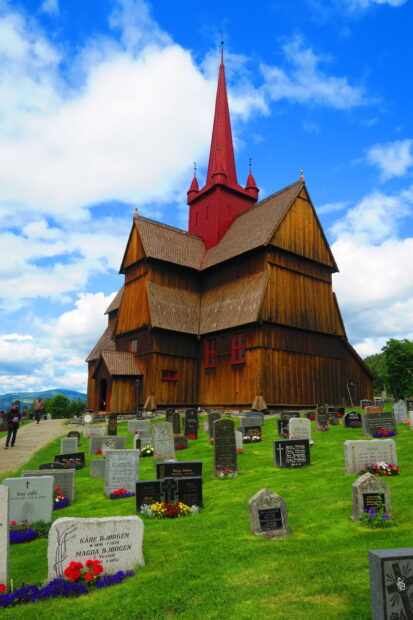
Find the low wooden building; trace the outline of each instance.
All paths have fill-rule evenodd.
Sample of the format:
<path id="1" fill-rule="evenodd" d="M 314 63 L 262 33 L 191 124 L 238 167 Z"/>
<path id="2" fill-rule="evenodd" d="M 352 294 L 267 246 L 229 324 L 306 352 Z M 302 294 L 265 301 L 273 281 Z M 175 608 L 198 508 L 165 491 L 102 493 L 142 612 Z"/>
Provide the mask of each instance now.
<path id="1" fill-rule="evenodd" d="M 269 407 L 311 407 L 320 402 L 341 405 L 372 397 L 372 374 L 349 343 L 332 286 L 332 276 L 337 267 L 303 178 L 257 203 L 258 190 L 251 170 L 244 188 L 237 182 L 223 63 L 221 58 L 212 140 L 206 185 L 200 190 L 195 176 L 188 192 L 189 232 L 135 214 L 120 271 L 125 277 L 124 286 L 107 309 L 108 327 L 89 355 L 88 407 L 94 411 L 132 412 L 150 396 L 160 406 L 249 407 L 256 396 L 262 396 Z"/>

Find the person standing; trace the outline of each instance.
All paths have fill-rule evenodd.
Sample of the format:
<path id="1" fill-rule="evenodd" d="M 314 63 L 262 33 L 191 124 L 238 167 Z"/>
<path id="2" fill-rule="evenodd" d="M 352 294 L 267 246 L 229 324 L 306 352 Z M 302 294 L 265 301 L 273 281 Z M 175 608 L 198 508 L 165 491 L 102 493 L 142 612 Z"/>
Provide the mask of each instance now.
<path id="1" fill-rule="evenodd" d="M 6 418 L 8 426 L 8 432 L 5 447 L 7 450 L 11 440 L 11 447 L 14 447 L 16 439 L 17 431 L 19 427 L 19 424 L 21 417 L 17 403 L 13 403 L 10 410 L 6 413 Z"/>
<path id="2" fill-rule="evenodd" d="M 41 398 L 39 396 L 34 402 L 33 406 L 36 422 L 38 424 L 39 424 L 43 410 L 44 410 L 44 404 Z"/>

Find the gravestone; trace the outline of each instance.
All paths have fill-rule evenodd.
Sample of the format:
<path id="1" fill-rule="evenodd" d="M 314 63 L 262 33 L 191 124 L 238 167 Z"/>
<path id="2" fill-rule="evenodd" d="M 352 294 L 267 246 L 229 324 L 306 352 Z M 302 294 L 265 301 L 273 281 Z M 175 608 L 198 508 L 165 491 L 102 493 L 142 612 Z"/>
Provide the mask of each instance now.
<path id="1" fill-rule="evenodd" d="M 362 416 L 362 423 L 363 431 L 365 436 L 372 436 L 382 430 L 386 430 L 391 432 L 397 434 L 397 427 L 394 415 L 395 414 L 388 412 L 384 413 L 374 413 L 366 414 Z"/>
<path id="2" fill-rule="evenodd" d="M 49 470 L 53 469 L 54 470 L 58 470 L 56 469 L 62 470 L 66 469 L 63 463 L 52 462 L 50 463 L 41 464 L 39 467 L 39 470 Z"/>
<path id="3" fill-rule="evenodd" d="M 135 434 L 133 438 L 133 449 L 138 450 L 140 450 L 142 446 L 143 448 L 141 436 L 139 434 Z"/>
<path id="4" fill-rule="evenodd" d="M 346 427 L 347 428 L 361 428 L 362 426 L 362 417 L 360 413 L 358 412 L 353 411 L 346 413 L 344 416 L 344 423 Z"/>
<path id="5" fill-rule="evenodd" d="M 393 408 L 393 412 L 395 417 L 396 423 L 402 423 L 406 420 L 408 411 L 406 402 L 402 399 L 400 399 L 394 404 Z"/>
<path id="6" fill-rule="evenodd" d="M 92 459 L 90 462 L 90 477 L 93 478 L 104 478 L 105 476 L 105 460 L 101 459 Z"/>
<path id="7" fill-rule="evenodd" d="M 176 501 L 180 501 L 190 506 L 202 506 L 202 477 L 187 477 L 183 478 L 166 478 L 158 480 L 146 481 L 140 481 L 136 483 L 136 507 L 138 512 L 143 505 L 150 505 L 156 502 L 165 502 L 172 503 Z"/>
<path id="8" fill-rule="evenodd" d="M 390 492 L 389 488 L 381 478 L 370 473 L 365 473 L 358 478 L 352 485 L 353 506 L 352 511 L 352 519 L 358 521 L 361 515 L 365 512 L 374 507 L 378 508 L 383 504 L 386 513 L 391 513 Z"/>
<path id="9" fill-rule="evenodd" d="M 175 411 L 172 416 L 173 433 L 179 435 L 181 431 L 181 421 L 179 412 Z"/>
<path id="10" fill-rule="evenodd" d="M 305 414 L 307 419 L 315 421 L 316 411 L 309 411 Z"/>
<path id="11" fill-rule="evenodd" d="M 396 444 L 394 440 L 390 439 L 376 439 L 372 440 L 348 440 L 344 442 L 345 474 L 357 474 L 367 464 L 375 464 L 383 461 L 387 464 L 398 465 Z"/>
<path id="12" fill-rule="evenodd" d="M 374 397 L 374 404 L 377 406 L 384 407 L 384 399 L 383 399 L 379 397 Z"/>
<path id="13" fill-rule="evenodd" d="M 8 588 L 9 570 L 9 526 L 10 522 L 9 509 L 9 490 L 8 486 L 1 484 L 0 487 L 0 584 L 5 584 L 7 593 Z"/>
<path id="14" fill-rule="evenodd" d="M 308 439 L 311 445 L 311 423 L 309 419 L 305 418 L 291 418 L 288 422 L 289 440 L 298 439 L 304 440 Z"/>
<path id="15" fill-rule="evenodd" d="M 187 449 L 188 447 L 188 443 L 187 438 L 183 435 L 175 435 L 174 438 L 174 444 L 175 450 Z"/>
<path id="16" fill-rule="evenodd" d="M 236 428 L 235 431 L 235 436 L 236 450 L 239 451 L 243 450 L 243 436 L 242 431 L 238 428 Z"/>
<path id="17" fill-rule="evenodd" d="M 105 477 L 105 482 L 104 486 L 105 494 L 109 497 L 111 493 L 121 488 L 125 488 L 130 493 L 135 493 L 136 485 L 139 475 L 139 458 L 140 454 L 138 450 L 114 450 L 106 452 Z"/>
<path id="18" fill-rule="evenodd" d="M 286 537 L 290 532 L 286 508 L 284 500 L 278 495 L 267 489 L 262 489 L 253 496 L 249 502 L 249 506 L 250 524 L 251 530 L 255 535 L 259 535 L 269 539 L 277 539 Z"/>
<path id="19" fill-rule="evenodd" d="M 245 427 L 240 427 L 242 430 L 244 439 L 244 443 L 248 443 L 248 440 L 245 440 L 246 437 L 249 438 L 257 437 L 261 439 L 262 438 L 261 431 L 262 427 L 260 426 L 243 426 Z"/>
<path id="20" fill-rule="evenodd" d="M 10 488 L 9 500 L 10 520 L 19 522 L 26 519 L 29 523 L 39 520 L 51 521 L 53 506 L 53 499 L 54 479 L 52 475 L 46 476 L 33 477 L 29 480 L 28 478 L 6 478 L 2 483 Z"/>
<path id="21" fill-rule="evenodd" d="M 342 418 L 344 415 L 345 411 L 345 407 L 333 406 L 328 406 L 327 409 L 329 415 L 334 417 L 337 418 Z"/>
<path id="22" fill-rule="evenodd" d="M 70 431 L 67 435 L 67 437 L 76 437 L 77 439 L 77 447 L 81 446 L 80 445 L 81 440 L 81 436 L 79 431 Z"/>
<path id="23" fill-rule="evenodd" d="M 125 517 L 93 518 L 60 518 L 53 523 L 48 536 L 48 579 L 61 578 L 70 561 L 75 561 L 85 564 L 88 559 L 99 559 L 107 575 L 121 571 L 133 570 L 138 565 L 144 565 L 144 560 L 142 548 L 144 527 L 142 520 L 136 516 L 127 516 Z"/>
<path id="24" fill-rule="evenodd" d="M 370 400 L 368 399 L 364 399 L 360 401 L 360 407 L 361 409 L 365 409 L 366 406 L 372 406 L 373 404 L 374 403 Z"/>
<path id="25" fill-rule="evenodd" d="M 187 438 L 189 434 L 195 436 L 192 438 L 197 439 L 198 431 L 198 413 L 196 409 L 187 409 L 185 414 L 184 423 L 184 433 Z"/>
<path id="26" fill-rule="evenodd" d="M 104 460 L 106 457 L 106 453 L 110 450 L 117 450 L 117 436 L 113 436 L 109 438 L 104 438 L 101 445 L 101 455 Z"/>
<path id="27" fill-rule="evenodd" d="M 75 471 L 68 469 L 60 470 L 62 469 L 51 469 L 42 471 L 36 470 L 24 470 L 21 475 L 25 477 L 53 476 L 54 482 L 54 487 L 59 486 L 62 494 L 69 499 L 70 505 L 75 500 Z"/>
<path id="28" fill-rule="evenodd" d="M 243 412 L 243 416 L 241 417 L 248 418 L 259 418 L 260 420 L 259 424 L 262 426 L 264 425 L 264 413 L 261 411 L 254 410 L 250 410 L 250 411 Z M 257 422 L 253 422 L 254 425 Z"/>
<path id="29" fill-rule="evenodd" d="M 202 461 L 182 461 L 180 462 L 160 462 L 156 464 L 156 471 L 157 479 L 170 478 L 195 477 L 202 477 Z"/>
<path id="30" fill-rule="evenodd" d="M 235 441 L 235 436 L 234 421 L 227 419 L 217 419 L 214 423 L 214 429 L 213 431 L 215 439 L 214 446 L 214 463 L 215 475 L 219 475 L 219 472 L 227 468 L 231 469 L 236 475 L 237 471 L 237 457 Z"/>
<path id="31" fill-rule="evenodd" d="M 370 592 L 372 616 L 373 620 L 396 620 L 413 618 L 413 547 L 411 548 L 369 550 Z"/>
<path id="32" fill-rule="evenodd" d="M 140 432 L 145 435 L 149 436 L 150 434 L 150 421 L 148 420 L 132 420 L 128 421 L 128 432 L 132 434 L 133 434 L 139 431 Z"/>
<path id="33" fill-rule="evenodd" d="M 93 413 L 89 412 L 88 412 L 83 415 L 83 423 L 86 424 L 93 424 L 94 420 L 95 417 Z"/>
<path id="34" fill-rule="evenodd" d="M 209 433 L 209 424 L 208 420 L 204 420 L 203 423 L 203 429 L 204 433 Z"/>
<path id="35" fill-rule="evenodd" d="M 108 417 L 107 431 L 107 435 L 114 436 L 118 435 L 117 434 L 117 414 L 115 413 L 110 413 Z"/>
<path id="36" fill-rule="evenodd" d="M 289 419 L 278 419 L 277 422 L 277 428 L 278 436 L 281 437 L 287 436 L 287 433 L 289 433 Z"/>
<path id="37" fill-rule="evenodd" d="M 78 441 L 76 437 L 66 437 L 61 439 L 60 452 L 62 454 L 68 454 L 76 452 L 78 447 Z"/>
<path id="38" fill-rule="evenodd" d="M 262 426 L 262 421 L 261 417 L 253 416 L 241 416 L 240 419 L 240 427 L 244 428 L 245 427 L 256 426 L 261 428 Z"/>
<path id="39" fill-rule="evenodd" d="M 165 414 L 165 421 L 168 422 L 173 423 L 173 414 L 175 413 L 175 409 L 171 408 L 167 408 Z"/>
<path id="40" fill-rule="evenodd" d="M 74 469 L 81 469 L 85 467 L 85 452 L 76 452 L 72 453 L 55 455 L 55 463 L 62 463 L 65 467 L 70 468 L 73 466 Z"/>
<path id="41" fill-rule="evenodd" d="M 293 439 L 289 440 L 276 440 L 273 442 L 274 450 L 274 458 L 275 466 L 281 468 L 300 468 L 304 466 L 310 465 L 310 445 L 308 439 Z"/>
<path id="42" fill-rule="evenodd" d="M 408 412 L 411 411 L 413 411 L 413 398 L 409 397 L 405 400 L 406 403 L 406 407 Z"/>
<path id="43" fill-rule="evenodd" d="M 96 454 L 98 450 L 102 450 L 102 446 L 104 441 L 109 440 L 111 441 L 113 446 L 117 449 L 126 449 L 126 436 L 110 436 L 106 435 L 98 437 L 91 437 L 89 440 L 89 454 L 94 455 Z"/>
<path id="44" fill-rule="evenodd" d="M 176 460 L 175 453 L 173 431 L 172 423 L 166 422 L 157 422 L 152 426 L 153 436 L 154 457 L 163 460 Z"/>
<path id="45" fill-rule="evenodd" d="M 84 437 L 93 437 L 104 436 L 106 431 L 106 427 L 102 425 L 97 425 L 85 424 L 83 430 Z"/>
<path id="46" fill-rule="evenodd" d="M 317 405 L 316 413 L 315 418 L 315 431 L 323 431 L 328 429 L 328 423 L 329 419 L 327 405 Z"/>
<path id="47" fill-rule="evenodd" d="M 220 413 L 216 412 L 210 412 L 212 413 L 208 413 L 208 433 L 211 440 L 213 437 L 214 422 L 219 419 L 220 419 L 221 415 Z"/>
<path id="48" fill-rule="evenodd" d="M 383 413 L 383 407 L 375 405 L 370 405 L 372 406 L 367 406 L 364 408 L 364 412 L 367 414 L 378 413 Z"/>
<path id="49" fill-rule="evenodd" d="M 410 430 L 413 430 L 413 411 L 409 411 L 409 416 L 410 426 L 409 424 Z"/>
<path id="50" fill-rule="evenodd" d="M 295 411 L 281 411 L 280 414 L 280 419 L 283 420 L 288 420 L 292 418 L 300 418 L 300 413 Z"/>

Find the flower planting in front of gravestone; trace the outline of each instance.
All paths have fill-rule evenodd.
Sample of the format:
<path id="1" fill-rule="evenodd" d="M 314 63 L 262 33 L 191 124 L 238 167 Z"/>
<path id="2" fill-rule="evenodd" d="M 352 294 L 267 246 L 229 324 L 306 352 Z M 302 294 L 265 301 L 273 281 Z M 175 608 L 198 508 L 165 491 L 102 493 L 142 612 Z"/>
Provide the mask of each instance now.
<path id="1" fill-rule="evenodd" d="M 172 503 L 164 502 L 156 502 L 150 505 L 143 505 L 141 508 L 140 513 L 150 518 L 161 519 L 167 519 L 181 518 L 196 515 L 199 511 L 199 507 L 195 506 L 188 506 L 182 502 L 177 501 Z"/>
<path id="2" fill-rule="evenodd" d="M 396 434 L 395 432 L 389 429 L 381 429 L 373 433 L 373 437 L 376 438 L 387 438 L 395 436 Z"/>
<path id="3" fill-rule="evenodd" d="M 365 526 L 374 529 L 383 529 L 398 526 L 398 523 L 385 511 L 385 507 L 383 502 L 378 502 L 377 506 L 373 506 L 365 510 L 363 514 L 360 517 L 360 523 Z"/>
<path id="4" fill-rule="evenodd" d="M 81 463 L 73 460 L 68 460 L 70 461 L 65 461 L 63 464 L 65 469 L 75 469 L 77 470 L 82 468 L 82 467 Z"/>
<path id="5" fill-rule="evenodd" d="M 196 440 L 197 438 L 195 434 L 194 433 L 190 433 L 186 435 L 186 437 L 187 439 Z"/>
<path id="6" fill-rule="evenodd" d="M 57 510 L 68 507 L 69 505 L 69 501 L 67 497 L 62 493 L 61 492 L 60 486 L 57 485 L 55 488 L 55 494 L 54 499 L 53 510 Z"/>
<path id="7" fill-rule="evenodd" d="M 366 473 L 370 473 L 376 476 L 393 476 L 400 475 L 400 467 L 396 465 L 392 464 L 387 464 L 384 462 L 373 464 L 367 464 L 360 470 L 359 475 L 365 474 Z"/>
<path id="8" fill-rule="evenodd" d="M 222 470 L 218 472 L 217 477 L 221 479 L 228 479 L 233 478 L 237 476 L 237 473 L 233 470 L 227 467 Z"/>
<path id="9" fill-rule="evenodd" d="M 110 499 L 114 500 L 116 499 L 120 499 L 132 497 L 136 494 L 129 492 L 128 493 L 127 489 L 121 488 L 110 493 Z"/>
<path id="10" fill-rule="evenodd" d="M 254 436 L 244 436 L 243 439 L 243 443 L 256 443 L 262 441 L 262 436 L 256 435 L 252 435 Z"/>
<path id="11" fill-rule="evenodd" d="M 175 446 L 175 450 L 181 450 L 188 449 L 188 446 L 184 444 L 179 444 Z"/>
<path id="12" fill-rule="evenodd" d="M 102 589 L 117 584 L 134 575 L 134 571 L 119 571 L 112 575 L 103 575 L 104 570 L 99 560 L 87 560 L 84 566 L 81 562 L 70 562 L 64 572 L 64 578 L 58 578 L 54 579 L 41 588 L 34 585 L 24 585 L 10 594 L 4 594 L 6 587 L 4 584 L 0 584 L 0 608 L 10 607 L 20 604 L 32 603 L 41 600 L 47 600 L 60 597 L 69 598 L 85 594 L 96 589 Z"/>
<path id="13" fill-rule="evenodd" d="M 351 421 L 345 426 L 348 428 L 360 428 L 362 427 L 362 423 L 358 421 Z"/>
<path id="14" fill-rule="evenodd" d="M 10 522 L 9 535 L 9 540 L 10 544 L 18 544 L 30 542 L 35 539 L 47 537 L 51 524 L 40 520 L 29 524 L 28 521 L 24 520 L 19 522 L 13 521 Z"/>
<path id="15" fill-rule="evenodd" d="M 153 456 L 154 452 L 154 449 L 152 445 L 150 444 L 148 444 L 141 449 L 141 454 L 139 454 L 143 457 L 148 457 Z"/>

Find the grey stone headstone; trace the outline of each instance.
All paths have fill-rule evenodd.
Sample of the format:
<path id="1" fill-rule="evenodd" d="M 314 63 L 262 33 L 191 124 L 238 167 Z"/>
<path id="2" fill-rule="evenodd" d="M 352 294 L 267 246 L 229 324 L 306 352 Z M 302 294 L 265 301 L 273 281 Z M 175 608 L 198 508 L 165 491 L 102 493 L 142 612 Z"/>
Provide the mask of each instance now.
<path id="1" fill-rule="evenodd" d="M 80 447 L 81 437 L 80 432 L 78 431 L 70 431 L 67 436 L 68 437 L 76 437 L 77 439 L 77 447 Z"/>
<path id="2" fill-rule="evenodd" d="M 262 489 L 253 496 L 249 502 L 249 511 L 251 531 L 256 535 L 271 539 L 277 539 L 286 537 L 290 532 L 286 507 L 283 498 L 268 489 Z"/>
<path id="3" fill-rule="evenodd" d="M 61 441 L 60 454 L 64 454 L 73 453 L 77 451 L 78 445 L 78 441 L 76 437 L 66 437 L 61 439 Z"/>
<path id="4" fill-rule="evenodd" d="M 317 405 L 316 413 L 315 418 L 315 430 L 320 431 L 328 429 L 328 407 L 325 405 Z"/>
<path id="5" fill-rule="evenodd" d="M 395 441 L 391 439 L 375 439 L 371 440 L 348 440 L 344 442 L 345 474 L 356 474 L 367 464 L 375 464 L 383 461 L 387 464 L 398 465 L 397 452 L 397 447 Z"/>
<path id="6" fill-rule="evenodd" d="M 208 420 L 204 420 L 203 423 L 203 431 L 206 433 L 210 432 L 209 431 L 209 424 Z"/>
<path id="7" fill-rule="evenodd" d="M 102 425 L 99 425 L 85 424 L 83 428 L 83 433 L 85 437 L 95 437 L 104 436 L 106 432 L 106 426 Z"/>
<path id="8" fill-rule="evenodd" d="M 397 434 L 397 427 L 395 417 L 393 413 L 387 412 L 381 413 L 369 413 L 362 416 L 362 425 L 363 431 L 365 436 L 372 436 L 377 432 L 384 429 L 388 430 Z"/>
<path id="9" fill-rule="evenodd" d="M 258 416 L 241 416 L 240 419 L 240 426 L 242 427 L 253 426 L 257 426 L 262 427 L 262 418 Z"/>
<path id="10" fill-rule="evenodd" d="M 105 476 L 105 460 L 101 459 L 92 459 L 90 462 L 90 477 L 93 478 L 102 478 L 102 480 Z"/>
<path id="11" fill-rule="evenodd" d="M 53 506 L 53 499 L 54 479 L 52 475 L 34 477 L 29 480 L 28 478 L 6 478 L 2 483 L 10 488 L 9 500 L 10 512 L 10 520 L 19 522 L 26 519 L 29 523 L 34 521 L 41 520 L 48 522 L 51 521 Z"/>
<path id="12" fill-rule="evenodd" d="M 242 450 L 243 448 L 243 433 L 237 428 L 235 431 L 235 436 L 236 450 Z"/>
<path id="13" fill-rule="evenodd" d="M 261 421 L 260 424 L 262 427 L 264 424 L 264 413 L 260 411 L 251 410 L 246 412 L 243 415 L 243 417 L 250 418 L 260 418 Z M 255 423 L 256 422 L 252 423 L 250 423 L 254 425 Z"/>
<path id="14" fill-rule="evenodd" d="M 393 408 L 393 412 L 395 417 L 396 423 L 403 423 L 407 416 L 408 411 L 406 403 L 403 399 L 399 399 L 394 405 Z"/>
<path id="15" fill-rule="evenodd" d="M 128 421 L 128 432 L 132 434 L 134 434 L 139 431 L 146 435 L 150 435 L 150 421 L 148 420 L 132 420 Z"/>
<path id="16" fill-rule="evenodd" d="M 311 443 L 311 423 L 309 419 L 305 418 L 290 418 L 288 422 L 289 435 L 289 439 L 308 439 Z"/>
<path id="17" fill-rule="evenodd" d="M 220 419 L 221 415 L 219 412 L 212 412 L 208 414 L 208 433 L 211 439 L 213 436 L 214 422 L 219 419 Z"/>
<path id="18" fill-rule="evenodd" d="M 220 471 L 229 468 L 235 473 L 237 472 L 237 457 L 235 441 L 235 436 L 234 421 L 227 419 L 217 419 L 214 423 L 214 463 L 215 475 L 218 475 Z"/>
<path id="19" fill-rule="evenodd" d="M 159 460 L 176 460 L 175 453 L 173 431 L 172 423 L 167 422 L 159 422 L 154 424 L 152 428 L 153 436 L 154 457 Z"/>
<path id="20" fill-rule="evenodd" d="M 9 526 L 10 522 L 9 509 L 9 487 L 5 485 L 0 485 L 0 584 L 6 585 L 6 593 L 8 588 L 9 568 Z"/>
<path id="21" fill-rule="evenodd" d="M 113 450 L 106 453 L 105 476 L 105 492 L 107 496 L 120 488 L 125 488 L 130 493 L 135 493 L 136 483 L 139 476 L 139 460 L 140 452 L 137 450 Z"/>
<path id="22" fill-rule="evenodd" d="M 121 570 L 132 570 L 138 565 L 144 565 L 143 549 L 142 551 L 144 527 L 143 521 L 138 516 L 128 516 L 126 517 L 92 518 L 60 518 L 53 523 L 48 536 L 48 580 L 63 577 L 63 573 L 69 561 L 79 561 L 84 564 L 88 559 L 100 559 L 106 574 L 113 574 Z"/>
<path id="23" fill-rule="evenodd" d="M 116 447 L 116 449 L 125 449 L 126 445 L 126 436 L 100 436 L 98 437 L 91 437 L 89 440 L 89 454 L 94 455 L 98 450 L 102 450 L 103 441 L 108 440 L 114 442 L 112 445 Z"/>
<path id="24" fill-rule="evenodd" d="M 352 511 L 352 519 L 357 521 L 363 513 L 373 506 L 378 506 L 384 503 L 385 512 L 391 513 L 390 492 L 389 487 L 378 477 L 370 473 L 365 473 L 358 478 L 352 485 L 352 494 L 353 498 Z"/>
<path id="25" fill-rule="evenodd" d="M 413 547 L 411 548 L 387 549 L 373 550 L 369 551 L 370 591 L 372 620 L 396 620 L 413 618 Z"/>
<path id="26" fill-rule="evenodd" d="M 75 470 L 67 469 L 49 469 L 47 470 L 26 470 L 22 472 L 22 477 L 26 477 L 53 476 L 54 480 L 54 487 L 59 486 L 61 490 L 61 493 L 67 497 L 70 503 L 73 503 L 75 496 Z"/>
<path id="27" fill-rule="evenodd" d="M 103 460 L 106 456 L 106 453 L 110 450 L 114 450 L 118 449 L 117 436 L 110 436 L 112 437 L 103 439 L 101 446 L 101 452 Z"/>

